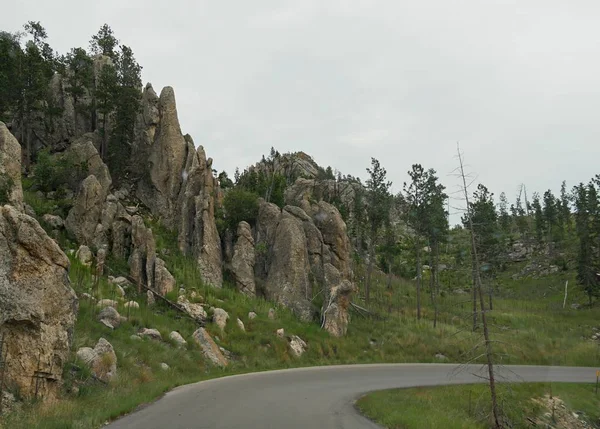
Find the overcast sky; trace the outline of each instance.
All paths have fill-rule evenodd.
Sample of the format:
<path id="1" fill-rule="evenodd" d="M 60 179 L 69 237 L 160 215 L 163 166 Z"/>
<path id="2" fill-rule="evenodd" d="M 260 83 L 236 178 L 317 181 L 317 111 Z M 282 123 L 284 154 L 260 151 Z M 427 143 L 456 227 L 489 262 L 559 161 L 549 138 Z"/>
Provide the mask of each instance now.
<path id="1" fill-rule="evenodd" d="M 364 179 L 372 156 L 378 158 L 387 170 L 395 191 L 399 191 L 413 162 L 436 169 L 450 192 L 457 191 L 458 180 L 450 175 L 456 166 L 456 142 L 460 142 L 470 170 L 497 195 L 504 190 L 512 201 L 522 182 L 530 191 L 558 190 L 563 179 L 571 186 L 600 172 L 600 2 L 593 0 L 435 1 L 267 0 L 209 1 L 103 0 L 19 0 L 0 16 L 0 30 L 15 31 L 27 20 L 39 20 L 47 29 L 52 47 L 62 53 L 75 46 L 87 47 L 90 37 L 104 22 L 110 25 L 122 43 L 130 45 L 143 69 L 143 80 L 151 82 L 158 93 L 164 85 L 174 86 L 183 133 L 191 134 L 197 145 L 203 145 L 217 169 L 232 172 L 256 161 L 273 146 L 281 152 L 302 150 L 313 156 L 318 163 Z"/>

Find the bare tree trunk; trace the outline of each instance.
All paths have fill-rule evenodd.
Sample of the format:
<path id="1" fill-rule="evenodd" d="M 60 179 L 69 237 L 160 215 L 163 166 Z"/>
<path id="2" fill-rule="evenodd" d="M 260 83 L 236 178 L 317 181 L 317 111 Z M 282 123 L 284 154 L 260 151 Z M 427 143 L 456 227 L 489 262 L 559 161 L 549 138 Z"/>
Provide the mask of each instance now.
<path id="1" fill-rule="evenodd" d="M 432 280 L 433 297 L 434 313 L 434 320 L 433 324 L 434 328 L 437 326 L 438 312 L 438 302 L 437 302 L 439 294 L 439 278 L 438 274 L 439 258 L 439 243 L 434 243 L 433 254 L 434 252 L 433 264 L 431 268 Z"/>
<path id="2" fill-rule="evenodd" d="M 365 287 L 365 303 L 369 305 L 370 295 L 371 278 L 373 263 L 373 256 L 374 258 L 373 251 L 373 243 L 370 244 L 369 259 L 367 269 L 367 277 Z"/>
<path id="3" fill-rule="evenodd" d="M 416 253 L 417 265 L 417 285 L 416 289 L 417 295 L 417 319 L 420 320 L 421 316 L 421 292 L 422 276 L 421 257 L 420 252 L 419 243 L 417 243 Z"/>
<path id="4" fill-rule="evenodd" d="M 476 278 L 474 258 L 475 247 L 472 244 L 472 250 L 471 248 L 472 254 L 472 288 L 473 296 L 472 294 L 473 300 L 473 325 L 472 329 L 474 332 L 477 328 L 477 299 L 476 282 Z"/>
<path id="5" fill-rule="evenodd" d="M 475 282 L 474 287 L 479 297 L 485 345 L 485 349 L 489 379 L 489 383 L 492 405 L 492 412 L 494 423 L 494 427 L 498 429 L 501 428 L 500 421 L 495 382 L 492 345 L 490 339 L 486 317 L 485 304 L 481 284 L 481 278 L 479 268 L 479 262 L 476 249 L 476 244 L 469 204 L 468 194 L 466 181 L 462 159 L 459 148 L 458 154 L 460 165 L 460 173 L 462 178 L 467 209 L 467 215 L 469 227 L 471 235 L 471 243 L 473 252 L 473 256 L 472 260 L 474 265 L 473 271 L 475 275 Z"/>
<path id="6" fill-rule="evenodd" d="M 388 269 L 387 282 L 387 289 L 390 290 L 392 289 L 392 262 L 389 257 L 387 260 Z"/>

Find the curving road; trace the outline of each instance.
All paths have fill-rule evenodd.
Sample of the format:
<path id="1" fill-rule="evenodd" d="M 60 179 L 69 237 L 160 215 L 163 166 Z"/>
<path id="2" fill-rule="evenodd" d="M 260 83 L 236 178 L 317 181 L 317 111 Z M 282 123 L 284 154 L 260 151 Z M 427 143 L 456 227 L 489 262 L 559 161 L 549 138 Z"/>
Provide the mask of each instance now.
<path id="1" fill-rule="evenodd" d="M 479 366 L 458 366 L 454 364 L 375 364 L 317 367 L 272 371 L 233 376 L 205 381 L 176 388 L 154 403 L 107 426 L 111 429 L 237 429 L 293 429 L 298 428 L 347 429 L 380 428 L 376 424 L 358 414 L 354 408 L 354 401 L 366 392 L 392 388 L 482 382 L 486 368 Z M 527 366 L 505 366 L 497 369 L 499 380 L 539 382 L 595 382 L 596 368 Z"/>

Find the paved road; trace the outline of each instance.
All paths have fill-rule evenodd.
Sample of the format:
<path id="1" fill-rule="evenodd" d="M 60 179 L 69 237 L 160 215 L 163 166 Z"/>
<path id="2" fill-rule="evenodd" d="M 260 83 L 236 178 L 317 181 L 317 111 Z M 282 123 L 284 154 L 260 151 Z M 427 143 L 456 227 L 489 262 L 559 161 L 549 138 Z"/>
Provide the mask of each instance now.
<path id="1" fill-rule="evenodd" d="M 458 367 L 452 364 L 377 364 L 318 367 L 273 371 L 234 376 L 210 380 L 176 388 L 154 403 L 109 425 L 109 429 L 242 429 L 313 429 L 358 429 L 379 427 L 356 412 L 353 405 L 355 400 L 366 392 L 391 388 L 481 382 L 479 375 L 485 375 L 485 368 L 480 366 Z M 571 367 L 507 366 L 499 369 L 499 378 L 512 381 L 563 382 L 594 382 L 596 368 Z"/>

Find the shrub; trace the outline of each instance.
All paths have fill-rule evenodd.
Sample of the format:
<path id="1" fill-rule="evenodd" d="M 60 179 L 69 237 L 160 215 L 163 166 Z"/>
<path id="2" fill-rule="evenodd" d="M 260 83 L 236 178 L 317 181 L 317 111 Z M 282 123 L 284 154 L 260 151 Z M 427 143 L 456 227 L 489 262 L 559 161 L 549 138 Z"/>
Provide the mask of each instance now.
<path id="1" fill-rule="evenodd" d="M 251 224 L 254 224 L 258 215 L 258 197 L 255 193 L 241 189 L 230 189 L 225 195 L 223 203 L 225 217 L 224 217 L 226 226 L 234 230 L 241 221 L 245 221 Z"/>
<path id="2" fill-rule="evenodd" d="M 36 188 L 44 192 L 56 191 L 62 188 L 67 188 L 75 190 L 84 178 L 87 173 L 85 163 L 79 163 L 75 161 L 72 154 L 68 153 L 57 155 L 51 155 L 48 150 L 43 150 L 38 153 L 36 164 L 34 168 L 34 184 Z"/>

